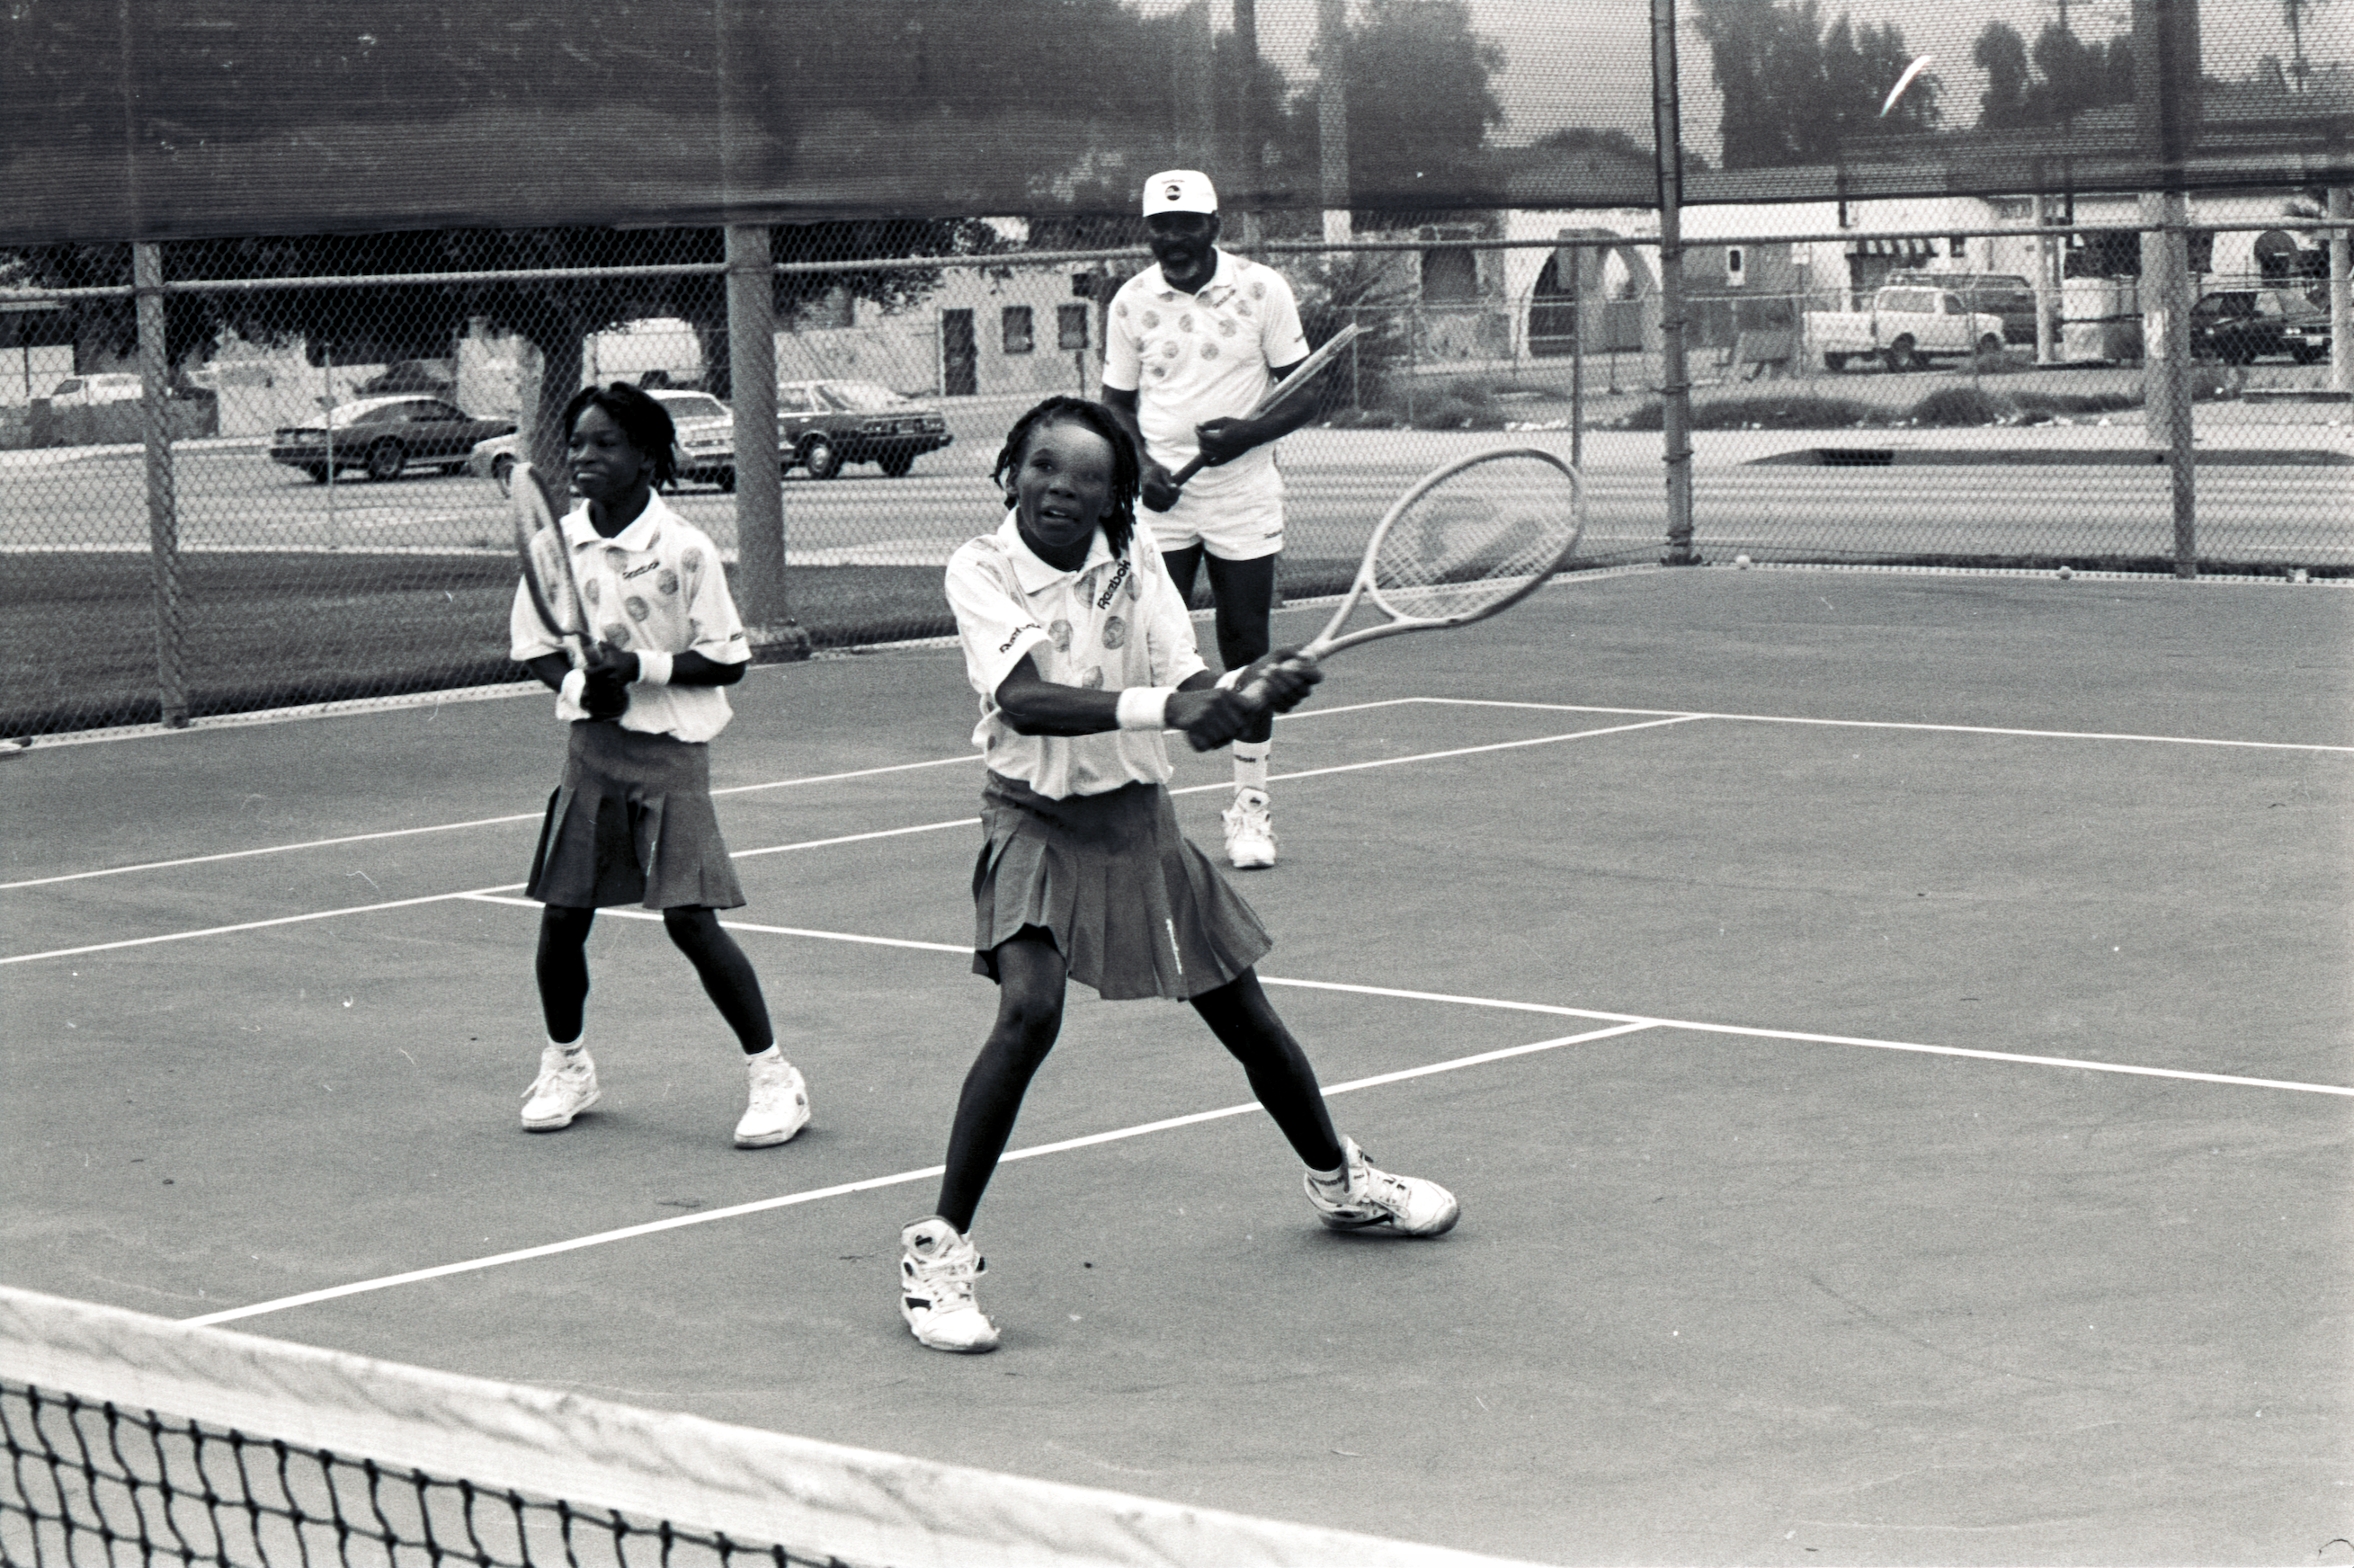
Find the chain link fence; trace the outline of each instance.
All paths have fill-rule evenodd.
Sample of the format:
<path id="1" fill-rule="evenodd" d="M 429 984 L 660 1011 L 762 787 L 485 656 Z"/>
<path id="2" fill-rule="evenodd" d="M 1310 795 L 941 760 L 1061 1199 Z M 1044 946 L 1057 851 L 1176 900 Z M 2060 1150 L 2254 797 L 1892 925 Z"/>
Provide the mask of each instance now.
<path id="1" fill-rule="evenodd" d="M 515 461 L 557 459 L 556 410 L 586 382 L 627 380 L 665 400 L 681 428 L 681 480 L 668 499 L 743 572 L 741 541 L 781 525 L 782 586 L 762 610 L 779 652 L 859 647 L 948 632 L 939 572 L 957 544 L 993 526 L 1002 504 L 988 477 L 1007 427 L 1039 397 L 1099 392 L 1105 311 L 1118 283 L 1149 263 L 1130 222 L 959 220 L 772 229 L 764 259 L 777 414 L 774 450 L 741 449 L 735 368 L 749 348 L 730 322 L 730 249 L 721 230 L 457 233 L 152 247 L 163 275 L 137 288 L 131 246 L 18 252 L 0 323 L 0 733 L 10 737 L 514 681 L 505 629 L 515 577 L 504 487 Z M 1936 238 L 1847 231 L 1765 241 L 1687 238 L 1679 270 L 1692 523 L 1686 559 L 2177 571 L 2179 498 L 2149 406 L 2133 238 L 1959 228 Z M 1597 565 L 1658 562 L 1670 546 L 1670 344 L 1654 215 L 1498 214 L 1473 223 L 1362 214 L 1347 248 L 1236 219 L 1225 239 L 1289 276 L 1312 344 L 1352 321 L 1366 330 L 1320 384 L 1318 418 L 1282 444 L 1288 523 L 1281 586 L 1294 599 L 1340 588 L 1386 503 L 1426 470 L 1480 445 L 1540 444 L 1575 461 L 1589 484 L 1588 559 Z M 2192 323 L 2197 570 L 2318 577 L 2354 575 L 2354 430 L 2333 370 L 2311 247 L 2285 260 L 2220 238 L 2203 259 Z"/>

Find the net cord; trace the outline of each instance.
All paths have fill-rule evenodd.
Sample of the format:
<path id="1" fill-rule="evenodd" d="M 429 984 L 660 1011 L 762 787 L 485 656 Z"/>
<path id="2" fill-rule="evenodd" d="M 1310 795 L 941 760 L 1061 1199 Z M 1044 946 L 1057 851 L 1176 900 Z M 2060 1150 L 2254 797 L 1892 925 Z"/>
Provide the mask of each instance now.
<path id="1" fill-rule="evenodd" d="M 958 1467 L 360 1357 L 0 1287 L 0 1378 L 123 1407 L 167 1414 L 291 1445 L 465 1480 L 482 1492 L 507 1489 L 609 1509 L 722 1534 L 903 1568 L 1168 1568 L 1169 1564 L 1217 1563 L 1225 1567 L 1494 1568 L 1502 1559 Z"/>

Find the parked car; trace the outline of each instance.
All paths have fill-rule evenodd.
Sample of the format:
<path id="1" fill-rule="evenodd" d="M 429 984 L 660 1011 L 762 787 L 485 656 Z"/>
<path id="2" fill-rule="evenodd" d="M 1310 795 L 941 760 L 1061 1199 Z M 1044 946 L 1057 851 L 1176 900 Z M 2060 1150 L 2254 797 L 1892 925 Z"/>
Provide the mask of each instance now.
<path id="1" fill-rule="evenodd" d="M 649 394 L 671 413 L 677 433 L 676 472 L 679 482 L 712 483 L 726 491 L 734 489 L 733 413 L 727 405 L 707 392 L 670 388 L 648 388 Z M 494 480 L 503 494 L 509 492 L 514 467 L 521 461 L 521 434 L 510 433 L 479 443 L 468 456 L 467 471 Z M 790 460 L 780 442 L 779 464 Z"/>
<path id="2" fill-rule="evenodd" d="M 1804 318 L 1808 341 L 1818 347 L 1829 370 L 1841 370 L 1850 359 L 1878 357 L 1893 371 L 1924 367 L 1932 357 L 2000 354 L 2005 347 L 2001 317 L 1971 310 L 1954 291 L 1926 287 L 1897 285 L 1880 288 L 1865 312 L 1808 312 Z"/>
<path id="3" fill-rule="evenodd" d="M 2286 355 L 2304 364 L 2327 357 L 2331 346 L 2328 312 L 2292 289 L 2220 291 L 2202 295 L 2191 311 L 2190 332 L 2192 356 L 2218 358 L 2230 365 L 2245 365 L 2264 355 Z"/>
<path id="4" fill-rule="evenodd" d="M 844 463 L 875 462 L 891 478 L 907 474 L 917 456 L 952 444 L 944 416 L 875 382 L 856 380 L 821 380 L 781 383 L 778 393 L 780 436 L 788 441 L 795 462 L 815 479 L 832 479 Z"/>
<path id="5" fill-rule="evenodd" d="M 1956 294 L 1972 312 L 1982 312 L 2000 316 L 2005 341 L 2010 344 L 2031 344 L 2036 341 L 2037 302 L 2033 286 L 2026 277 L 2009 274 L 1900 270 L 1888 274 L 1884 283 L 1939 288 Z"/>
<path id="6" fill-rule="evenodd" d="M 99 373 L 61 378 L 48 397 L 53 406 L 90 406 L 98 404 L 138 400 L 143 396 L 142 376 L 135 373 Z"/>
<path id="7" fill-rule="evenodd" d="M 389 481 L 413 467 L 437 468 L 446 473 L 461 472 L 478 442 L 515 430 L 513 420 L 475 418 L 450 402 L 427 397 L 387 397 L 357 400 L 332 409 L 324 426 L 281 427 L 276 431 L 268 453 L 271 460 L 303 471 L 316 482 L 326 482 L 332 471 L 361 468 L 374 480 Z"/>

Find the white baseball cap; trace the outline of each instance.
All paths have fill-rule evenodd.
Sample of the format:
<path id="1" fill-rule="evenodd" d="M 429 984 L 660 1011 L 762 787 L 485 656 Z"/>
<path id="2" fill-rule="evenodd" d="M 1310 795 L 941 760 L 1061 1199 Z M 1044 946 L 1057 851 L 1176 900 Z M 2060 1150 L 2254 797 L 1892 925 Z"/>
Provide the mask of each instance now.
<path id="1" fill-rule="evenodd" d="M 1142 214 L 1148 217 L 1161 212 L 1184 212 L 1214 214 L 1218 210 L 1216 193 L 1207 175 L 1196 170 L 1176 168 L 1153 175 L 1143 184 Z"/>

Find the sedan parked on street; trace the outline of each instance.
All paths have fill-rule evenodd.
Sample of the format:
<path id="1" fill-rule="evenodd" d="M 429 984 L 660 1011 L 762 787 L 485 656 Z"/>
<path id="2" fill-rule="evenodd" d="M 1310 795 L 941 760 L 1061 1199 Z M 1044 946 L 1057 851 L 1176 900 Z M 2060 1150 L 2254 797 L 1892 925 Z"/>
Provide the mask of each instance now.
<path id="1" fill-rule="evenodd" d="M 779 389 L 779 430 L 793 454 L 792 460 L 816 480 L 833 479 L 844 463 L 875 462 L 885 475 L 901 478 L 910 471 L 917 457 L 952 443 L 943 415 L 873 381 L 821 380 L 780 383 Z"/>
<path id="2" fill-rule="evenodd" d="M 372 480 L 389 481 L 411 468 L 433 468 L 449 474 L 461 471 L 476 444 L 515 430 L 514 420 L 476 418 L 452 404 L 437 398 L 393 396 L 362 399 L 334 408 L 323 426 L 283 427 L 277 429 L 268 453 L 271 460 L 302 471 L 316 482 L 326 483 L 334 471 L 363 469 Z"/>
<path id="3" fill-rule="evenodd" d="M 2214 357 L 2232 366 L 2245 365 L 2261 356 L 2281 355 L 2308 364 L 2327 356 L 2329 350 L 2328 312 L 2292 289 L 2217 291 L 2200 297 L 2191 312 L 2190 333 L 2193 357 Z"/>
<path id="4" fill-rule="evenodd" d="M 727 405 L 707 392 L 672 388 L 651 388 L 648 395 L 663 405 L 673 418 L 676 434 L 675 468 L 677 483 L 711 483 L 725 491 L 734 489 L 733 413 Z M 509 492 L 513 469 L 522 460 L 520 433 L 511 433 L 480 443 L 467 457 L 467 471 L 494 480 L 503 494 Z M 787 460 L 780 447 L 780 463 Z"/>

